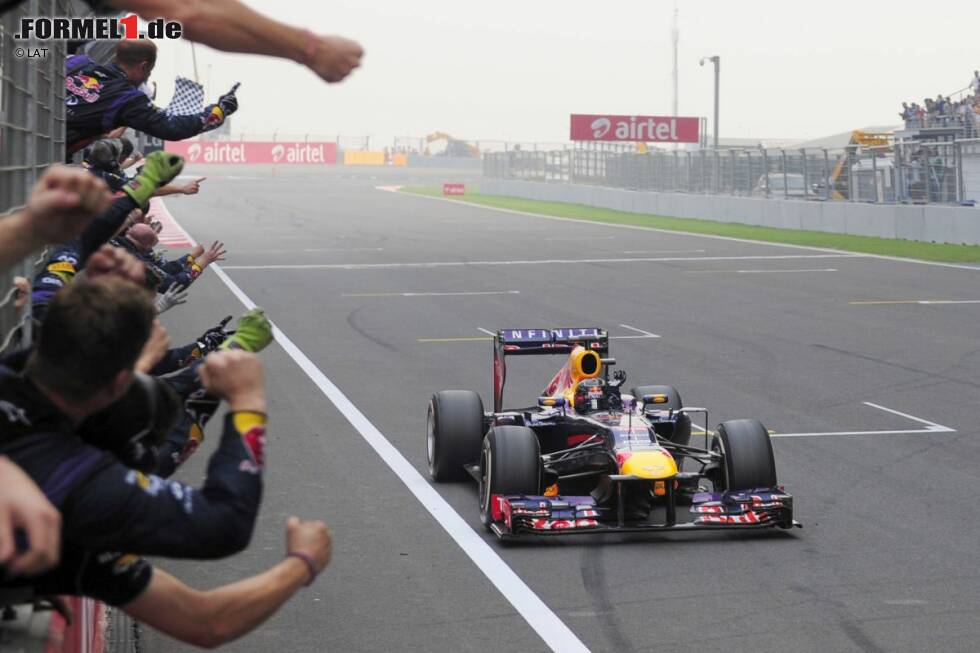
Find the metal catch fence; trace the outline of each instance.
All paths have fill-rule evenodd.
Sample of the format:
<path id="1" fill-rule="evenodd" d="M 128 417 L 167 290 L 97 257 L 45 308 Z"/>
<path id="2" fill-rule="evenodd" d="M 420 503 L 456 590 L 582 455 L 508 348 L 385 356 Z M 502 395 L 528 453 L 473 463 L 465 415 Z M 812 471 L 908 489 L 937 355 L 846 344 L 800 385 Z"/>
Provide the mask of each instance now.
<path id="1" fill-rule="evenodd" d="M 71 0 L 30 0 L 0 14 L 0 214 L 5 216 L 23 206 L 38 176 L 50 164 L 64 159 L 65 114 L 63 70 L 66 53 L 66 42 L 47 41 L 43 42 L 14 40 L 22 17 L 45 15 L 70 16 L 74 13 Z M 32 277 L 38 255 L 33 256 L 11 269 L 0 271 L 0 343 L 4 348 L 19 340 L 26 344 L 30 338 L 29 309 L 17 310 L 14 305 L 13 281 L 15 276 Z"/>
<path id="2" fill-rule="evenodd" d="M 961 204 L 980 200 L 980 140 L 962 140 L 937 142 L 912 141 L 874 147 L 851 146 L 841 149 L 720 149 L 680 150 L 655 149 L 637 153 L 636 148 L 576 147 L 547 151 L 512 151 L 484 154 L 484 176 L 491 179 L 511 179 L 559 183 L 591 184 L 634 190 L 712 194 L 819 201 L 890 202 Z"/>

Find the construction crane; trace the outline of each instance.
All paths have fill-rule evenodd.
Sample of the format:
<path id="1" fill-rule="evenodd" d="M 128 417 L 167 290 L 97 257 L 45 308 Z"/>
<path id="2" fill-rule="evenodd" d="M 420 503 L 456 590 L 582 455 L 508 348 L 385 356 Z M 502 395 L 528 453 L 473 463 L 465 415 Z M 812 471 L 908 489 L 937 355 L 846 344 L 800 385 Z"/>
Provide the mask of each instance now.
<path id="1" fill-rule="evenodd" d="M 480 152 L 477 147 L 466 142 L 455 138 L 444 132 L 435 132 L 426 136 L 426 143 L 428 144 L 442 140 L 446 140 L 446 147 L 441 156 L 468 158 L 479 158 Z"/>
<path id="2" fill-rule="evenodd" d="M 842 193 L 837 189 L 837 181 L 845 170 L 849 160 L 850 154 L 855 148 L 870 147 L 887 147 L 893 145 L 893 137 L 892 133 L 876 132 L 866 132 L 859 130 L 854 130 L 844 152 L 839 156 L 830 176 L 831 199 L 838 200 L 846 199 Z"/>

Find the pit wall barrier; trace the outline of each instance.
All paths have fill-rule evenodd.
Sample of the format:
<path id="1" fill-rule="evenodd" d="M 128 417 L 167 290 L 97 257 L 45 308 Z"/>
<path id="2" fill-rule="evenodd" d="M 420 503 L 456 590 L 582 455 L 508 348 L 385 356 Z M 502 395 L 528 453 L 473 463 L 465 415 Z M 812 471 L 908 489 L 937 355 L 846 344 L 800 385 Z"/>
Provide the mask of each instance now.
<path id="1" fill-rule="evenodd" d="M 785 229 L 805 230 L 927 242 L 980 245 L 980 208 L 931 205 L 906 205 L 808 201 L 627 190 L 575 184 L 558 184 L 483 178 L 480 191 L 484 194 L 578 204 L 633 213 L 737 223 Z"/>

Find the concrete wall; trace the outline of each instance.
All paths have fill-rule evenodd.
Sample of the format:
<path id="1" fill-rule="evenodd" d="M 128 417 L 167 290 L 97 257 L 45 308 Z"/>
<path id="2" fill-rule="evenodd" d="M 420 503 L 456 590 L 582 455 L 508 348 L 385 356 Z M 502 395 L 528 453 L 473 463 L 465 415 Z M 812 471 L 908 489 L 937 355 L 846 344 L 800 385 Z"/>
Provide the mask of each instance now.
<path id="1" fill-rule="evenodd" d="M 482 179 L 481 192 L 485 194 L 581 204 L 635 213 L 730 222 L 788 229 L 807 230 L 944 243 L 980 245 L 980 207 L 939 206 L 935 205 L 886 205 L 844 202 L 824 202 L 625 190 L 583 185 L 488 179 Z"/>
<path id="2" fill-rule="evenodd" d="M 482 170 L 482 159 L 478 158 L 466 158 L 439 156 L 430 156 L 408 155 L 408 167 L 439 168 L 454 169 L 477 170 Z"/>

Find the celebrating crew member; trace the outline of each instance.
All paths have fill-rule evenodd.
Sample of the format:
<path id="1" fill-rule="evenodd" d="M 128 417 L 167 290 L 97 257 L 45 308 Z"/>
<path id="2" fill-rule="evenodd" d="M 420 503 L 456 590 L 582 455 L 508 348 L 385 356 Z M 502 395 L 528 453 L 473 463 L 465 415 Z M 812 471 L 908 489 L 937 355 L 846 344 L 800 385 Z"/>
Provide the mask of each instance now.
<path id="1" fill-rule="evenodd" d="M 146 205 L 156 189 L 166 184 L 178 174 L 183 166 L 183 161 L 179 156 L 164 152 L 155 152 L 148 157 L 139 175 L 122 188 L 123 193 L 78 236 L 52 251 L 43 268 L 34 279 L 32 291 L 32 309 L 37 319 L 42 319 L 48 304 L 56 292 L 71 282 L 79 271 L 84 268 L 89 257 L 113 236 L 135 210 Z"/>
<path id="2" fill-rule="evenodd" d="M 69 58 L 66 64 L 66 138 L 68 154 L 72 154 L 98 138 L 120 126 L 133 128 L 164 140 L 181 140 L 218 127 L 239 107 L 234 91 L 220 97 L 217 103 L 206 106 L 200 114 L 188 115 L 170 115 L 155 106 L 139 86 L 148 80 L 156 62 L 157 49 L 151 40 L 120 40 L 111 63 L 102 66 L 86 55 L 76 55 Z"/>
<path id="3" fill-rule="evenodd" d="M 55 294 L 23 373 L 0 365 L 0 394 L 9 409 L 0 416 L 0 453 L 19 465 L 40 487 L 62 514 L 64 541 L 87 551 L 131 551 L 139 554 L 202 558 L 223 557 L 244 549 L 250 538 L 261 499 L 264 456 L 266 398 L 262 364 L 255 355 L 243 350 L 216 352 L 196 364 L 206 391 L 228 402 L 229 410 L 217 450 L 212 455 L 203 487 L 194 488 L 126 468 L 112 453 L 81 441 L 78 436 L 88 420 L 125 398 L 157 397 L 158 381 L 135 375 L 135 363 L 148 339 L 156 313 L 149 294 L 131 282 L 113 275 L 77 281 Z M 161 419 L 176 415 L 160 408 Z M 152 413 L 146 417 L 155 424 L 158 420 Z M 165 402 L 142 402 L 162 406 Z"/>

